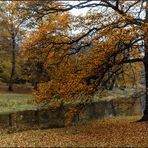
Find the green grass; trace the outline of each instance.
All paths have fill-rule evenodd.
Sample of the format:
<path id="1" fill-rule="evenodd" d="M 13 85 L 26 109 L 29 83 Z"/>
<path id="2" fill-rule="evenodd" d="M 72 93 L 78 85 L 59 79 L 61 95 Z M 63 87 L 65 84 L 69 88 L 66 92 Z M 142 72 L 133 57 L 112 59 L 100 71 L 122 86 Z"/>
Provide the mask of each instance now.
<path id="1" fill-rule="evenodd" d="M 0 94 L 0 114 L 3 114 L 13 112 L 28 110 L 34 110 L 38 107 L 37 106 L 33 101 L 33 98 L 31 94 L 13 94 L 9 93 L 7 94 Z"/>
<path id="2" fill-rule="evenodd" d="M 71 99 L 67 100 L 63 99 L 57 99 L 55 98 L 49 101 L 50 100 L 46 100 L 39 104 L 35 104 L 37 103 L 33 102 L 33 98 L 31 94 L 29 93 L 25 94 L 25 93 L 4 93 L 0 93 L 0 114 L 4 114 L 9 113 L 20 111 L 29 110 L 36 110 L 37 108 L 48 107 L 52 107 L 57 106 L 61 104 L 61 101 L 63 101 L 65 105 L 73 104 L 86 103 L 86 100 L 94 102 L 103 101 L 101 100 L 108 101 L 109 101 L 113 99 L 122 99 L 129 98 L 134 94 L 141 92 L 141 90 L 134 89 L 130 89 L 122 90 L 116 89 L 118 90 L 110 91 L 106 91 L 101 94 L 97 93 L 92 96 L 87 96 L 89 97 L 83 96 L 81 96 L 75 99 Z"/>

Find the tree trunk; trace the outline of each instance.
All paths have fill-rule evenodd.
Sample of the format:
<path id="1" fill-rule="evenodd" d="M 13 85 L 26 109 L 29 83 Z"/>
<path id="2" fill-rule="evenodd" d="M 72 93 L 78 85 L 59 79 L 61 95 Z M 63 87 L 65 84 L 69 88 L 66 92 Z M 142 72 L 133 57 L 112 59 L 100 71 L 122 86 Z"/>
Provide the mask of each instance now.
<path id="1" fill-rule="evenodd" d="M 32 85 L 34 90 L 37 90 L 38 86 L 38 82 L 33 82 Z"/>
<path id="2" fill-rule="evenodd" d="M 144 42 L 145 50 L 145 56 L 143 60 L 145 69 L 145 74 L 146 88 L 146 94 L 145 107 L 144 114 L 141 120 L 139 121 L 148 121 L 148 31 L 146 31 L 145 34 Z M 146 14 L 145 23 L 147 23 L 148 21 L 148 2 L 146 2 Z"/>
<path id="3" fill-rule="evenodd" d="M 148 121 L 148 63 L 144 63 L 145 67 L 145 72 L 146 86 L 146 94 L 145 105 L 144 114 L 141 120 L 139 121 Z M 144 57 L 148 59 L 148 55 L 147 57 Z"/>
<path id="4" fill-rule="evenodd" d="M 39 126 L 40 125 L 39 118 L 39 111 L 37 109 L 34 114 L 36 126 L 37 124 Z"/>
<path id="5" fill-rule="evenodd" d="M 111 83 L 109 87 L 109 90 L 113 90 L 116 80 L 116 76 L 115 75 L 111 81 Z"/>
<path id="6" fill-rule="evenodd" d="M 7 116 L 9 117 L 8 124 L 11 128 L 12 126 L 12 114 L 11 113 Z"/>
<path id="7" fill-rule="evenodd" d="M 8 86 L 9 84 L 8 89 L 9 91 L 13 91 L 13 82 L 15 71 L 16 63 L 16 59 L 15 46 L 16 42 L 15 44 L 15 38 L 13 35 L 12 40 L 12 65 L 10 77 L 9 83 Z"/>

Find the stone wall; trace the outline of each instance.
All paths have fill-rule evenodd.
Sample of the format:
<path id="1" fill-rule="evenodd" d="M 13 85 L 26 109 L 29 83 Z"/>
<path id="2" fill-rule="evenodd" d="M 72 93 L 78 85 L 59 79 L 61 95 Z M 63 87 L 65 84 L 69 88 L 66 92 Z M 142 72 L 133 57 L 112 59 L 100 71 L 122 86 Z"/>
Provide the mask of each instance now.
<path id="1" fill-rule="evenodd" d="M 42 128 L 65 127 L 63 126 L 70 125 L 76 125 L 74 124 L 85 122 L 94 119 L 98 119 L 115 116 L 128 116 L 141 115 L 142 113 L 142 109 L 141 98 L 138 98 L 134 97 L 136 98 L 126 99 L 118 99 L 106 101 L 101 101 L 83 104 L 68 105 L 64 105 L 56 109 L 50 109 L 32 110 L 17 112 L 9 114 L 0 114 L 0 126 L 2 127 L 6 127 L 11 126 L 20 127 L 23 125 L 26 127 L 31 128 L 35 127 Z"/>

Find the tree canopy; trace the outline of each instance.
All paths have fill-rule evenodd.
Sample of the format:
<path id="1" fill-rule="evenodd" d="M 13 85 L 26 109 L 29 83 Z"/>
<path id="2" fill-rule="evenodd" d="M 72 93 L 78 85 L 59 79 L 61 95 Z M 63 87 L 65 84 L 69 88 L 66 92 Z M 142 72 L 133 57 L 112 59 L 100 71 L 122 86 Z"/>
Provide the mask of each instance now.
<path id="1" fill-rule="evenodd" d="M 76 3 L 72 4 L 65 1 L 45 1 L 44 3 L 40 1 L 25 1 L 20 3 L 19 1 L 9 3 L 10 7 L 9 9 L 14 11 L 12 14 L 14 19 L 11 24 L 13 27 L 13 34 L 18 35 L 25 28 L 19 26 L 24 25 L 27 30 L 26 36 L 23 40 L 20 49 L 21 49 L 20 53 L 22 68 L 22 75 L 29 81 L 36 84 L 34 92 L 37 101 L 48 100 L 56 98 L 74 99 L 78 96 L 85 96 L 92 95 L 97 91 L 105 89 L 112 89 L 117 84 L 123 86 L 127 82 L 129 87 L 134 86 L 133 81 L 137 84 L 139 84 L 141 71 L 145 68 L 146 88 L 146 95 L 148 100 L 147 88 L 148 90 L 148 48 L 147 50 L 148 38 L 147 34 L 148 28 L 148 4 L 146 0 L 138 0 L 132 1 L 118 0 L 110 1 L 103 0 L 97 1 L 88 0 L 84 1 L 79 1 Z M 73 9 L 77 10 L 84 8 L 89 8 L 89 10 L 86 14 L 75 16 L 69 12 Z M 16 47 L 19 43 L 16 36 L 11 36 L 13 43 L 12 49 L 15 51 Z M 148 114 L 148 105 L 146 104 L 145 114 Z M 12 68 L 11 77 L 12 80 L 14 73 L 14 68 Z M 12 67 L 15 67 L 15 58 L 13 58 Z M 4 45 L 8 45 L 5 40 Z M 7 36 L 6 40 L 10 40 Z M 5 30 L 4 26 L 2 30 Z"/>

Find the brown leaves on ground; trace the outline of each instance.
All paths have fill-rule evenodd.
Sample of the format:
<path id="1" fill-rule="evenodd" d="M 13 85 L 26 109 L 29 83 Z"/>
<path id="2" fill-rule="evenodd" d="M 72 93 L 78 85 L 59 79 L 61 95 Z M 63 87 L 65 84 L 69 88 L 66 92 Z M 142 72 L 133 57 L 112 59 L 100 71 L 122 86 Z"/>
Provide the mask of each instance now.
<path id="1" fill-rule="evenodd" d="M 96 147 L 94 146 L 101 147 L 144 147 L 148 146 L 148 123 L 146 122 L 134 122 L 112 121 L 100 121 L 96 121 L 90 122 L 84 125 L 81 125 L 70 127 L 56 129 L 40 130 L 34 130 L 11 134 L 1 135 L 0 138 L 0 146 L 3 147 L 9 147 L 7 146 L 16 147 L 46 147 L 80 147 Z"/>

